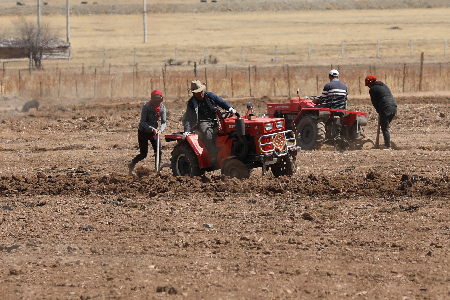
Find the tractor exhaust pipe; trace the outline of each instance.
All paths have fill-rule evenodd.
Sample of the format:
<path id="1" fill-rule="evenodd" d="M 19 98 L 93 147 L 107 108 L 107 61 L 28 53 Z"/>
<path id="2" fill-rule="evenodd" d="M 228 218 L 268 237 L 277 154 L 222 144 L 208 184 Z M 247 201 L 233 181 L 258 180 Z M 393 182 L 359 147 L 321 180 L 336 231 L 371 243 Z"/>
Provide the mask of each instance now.
<path id="1" fill-rule="evenodd" d="M 243 118 L 239 118 L 239 116 L 235 121 L 237 135 L 240 137 L 246 136 L 245 135 L 245 123 Z"/>

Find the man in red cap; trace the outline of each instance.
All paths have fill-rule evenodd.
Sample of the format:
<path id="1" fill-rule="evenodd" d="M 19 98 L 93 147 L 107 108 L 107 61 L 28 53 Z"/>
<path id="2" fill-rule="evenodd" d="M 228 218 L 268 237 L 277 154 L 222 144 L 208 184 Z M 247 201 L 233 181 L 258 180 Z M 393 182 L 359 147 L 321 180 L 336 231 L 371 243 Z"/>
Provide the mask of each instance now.
<path id="1" fill-rule="evenodd" d="M 391 147 L 390 137 L 389 130 L 389 126 L 392 120 L 395 116 L 397 112 L 397 107 L 396 102 L 390 90 L 387 85 L 380 81 L 377 81 L 377 77 L 370 75 L 365 78 L 365 86 L 369 87 L 369 92 L 371 99 L 373 105 L 379 115 L 380 126 L 384 138 L 385 146 L 389 150 Z"/>
<path id="2" fill-rule="evenodd" d="M 162 93 L 158 90 L 154 90 L 151 94 L 151 99 L 142 106 L 141 117 L 138 129 L 138 138 L 140 153 L 128 165 L 130 175 L 133 175 L 133 171 L 135 167 L 136 163 L 146 158 L 148 153 L 148 141 L 150 141 L 154 152 L 158 151 L 157 146 L 157 142 L 158 134 L 161 134 L 164 130 L 166 126 L 166 107 L 162 104 L 163 98 Z M 159 164 L 161 161 L 162 153 L 161 144 L 159 142 Z M 159 119 L 161 123 L 160 129 L 158 129 L 158 123 Z M 155 164 L 156 162 L 156 156 L 155 158 Z"/>

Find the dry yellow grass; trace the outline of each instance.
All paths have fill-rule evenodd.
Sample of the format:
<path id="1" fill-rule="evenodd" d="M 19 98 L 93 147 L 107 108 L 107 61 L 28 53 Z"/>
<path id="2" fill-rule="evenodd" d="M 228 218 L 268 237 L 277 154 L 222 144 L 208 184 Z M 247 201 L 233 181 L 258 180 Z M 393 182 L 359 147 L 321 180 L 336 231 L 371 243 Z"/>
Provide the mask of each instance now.
<path id="1" fill-rule="evenodd" d="M 217 58 L 220 63 L 241 64 L 241 47 L 245 47 L 245 64 L 253 64 L 268 63 L 275 59 L 275 49 L 277 45 L 279 61 L 300 61 L 308 59 L 307 42 L 311 43 L 311 58 L 320 60 L 327 64 L 334 63 L 341 57 L 341 42 L 344 41 L 344 57 L 355 58 L 367 58 L 376 56 L 376 42 L 380 40 L 379 54 L 381 58 L 404 56 L 410 56 L 410 40 L 413 40 L 413 53 L 417 58 L 422 51 L 429 57 L 443 58 L 444 50 L 444 39 L 450 40 L 449 20 L 450 8 L 430 9 L 343 11 L 252 12 L 247 13 L 193 14 L 149 14 L 147 18 L 148 22 L 148 42 L 144 44 L 142 15 L 116 15 L 72 16 L 70 20 L 71 28 L 72 64 L 103 65 L 103 51 L 106 50 L 106 64 L 134 64 L 134 48 L 137 48 L 137 59 L 140 64 L 149 65 L 162 65 L 170 58 L 175 58 L 175 48 L 177 48 L 177 61 L 202 61 L 207 46 L 207 54 Z M 57 30 L 59 37 L 66 38 L 65 16 L 43 16 L 42 22 Z M 1 35 L 14 30 L 13 22 L 20 22 L 22 17 L 0 17 Z M 35 20 L 34 16 L 25 19 Z"/>

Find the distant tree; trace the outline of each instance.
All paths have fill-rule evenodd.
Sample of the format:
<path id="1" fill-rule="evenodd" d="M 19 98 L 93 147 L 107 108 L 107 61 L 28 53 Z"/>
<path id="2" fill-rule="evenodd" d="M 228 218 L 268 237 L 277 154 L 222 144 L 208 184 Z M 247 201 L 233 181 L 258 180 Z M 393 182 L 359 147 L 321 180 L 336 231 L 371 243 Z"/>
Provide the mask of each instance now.
<path id="1" fill-rule="evenodd" d="M 49 28 L 47 24 L 41 24 L 41 28 L 39 33 L 37 24 L 22 19 L 22 20 L 14 24 L 16 29 L 16 33 L 22 41 L 24 48 L 28 49 L 34 62 L 37 69 L 42 69 L 42 59 L 43 51 L 48 42 L 53 38 L 54 34 Z"/>

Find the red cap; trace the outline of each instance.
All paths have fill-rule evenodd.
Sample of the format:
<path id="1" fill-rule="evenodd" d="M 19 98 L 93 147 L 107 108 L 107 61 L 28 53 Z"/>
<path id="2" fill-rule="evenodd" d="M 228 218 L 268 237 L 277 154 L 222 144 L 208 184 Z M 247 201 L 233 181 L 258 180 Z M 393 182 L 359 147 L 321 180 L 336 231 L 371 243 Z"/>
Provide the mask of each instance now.
<path id="1" fill-rule="evenodd" d="M 375 76 L 371 75 L 370 75 L 366 77 L 365 80 L 365 86 L 367 86 L 371 85 L 378 80 L 377 79 Z"/>
<path id="2" fill-rule="evenodd" d="M 152 100 L 155 95 L 160 95 L 162 100 L 161 101 L 162 103 L 163 99 L 162 92 L 159 90 L 153 90 L 151 94 L 151 98 Z"/>

